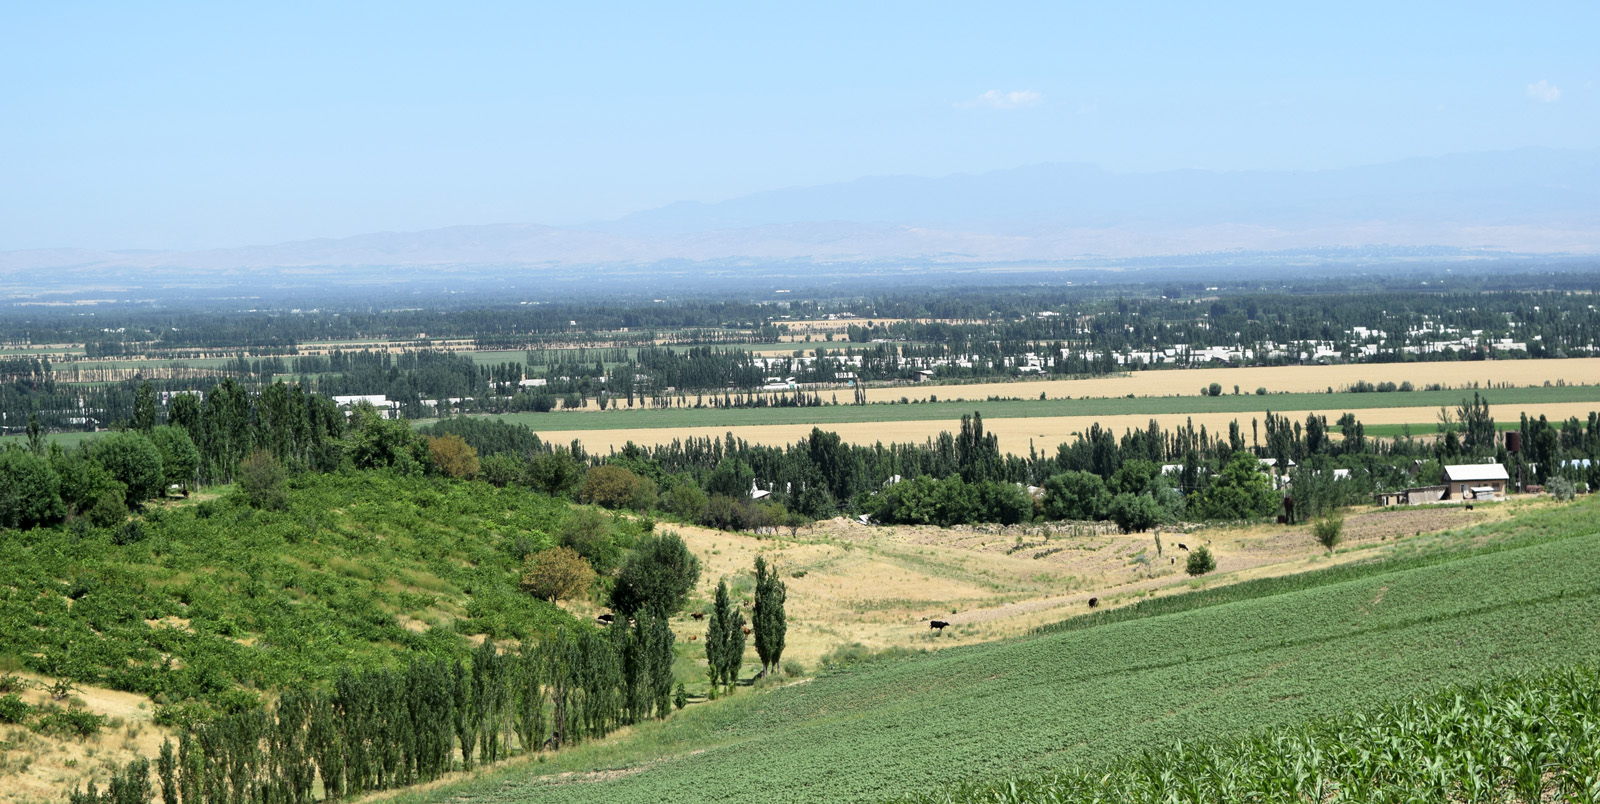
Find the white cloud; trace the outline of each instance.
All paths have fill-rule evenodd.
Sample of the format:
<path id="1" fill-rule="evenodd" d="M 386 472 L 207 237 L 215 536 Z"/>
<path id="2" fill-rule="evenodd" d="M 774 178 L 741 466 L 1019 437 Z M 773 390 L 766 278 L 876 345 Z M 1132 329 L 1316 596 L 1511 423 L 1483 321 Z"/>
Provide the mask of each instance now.
<path id="1" fill-rule="evenodd" d="M 1033 106 L 1041 102 L 1043 98 L 1042 93 L 1034 90 L 1023 90 L 1004 92 L 997 90 L 990 90 L 981 94 L 974 99 L 956 105 L 962 108 L 988 108 L 1002 110 L 1007 110 Z"/>
<path id="2" fill-rule="evenodd" d="M 1562 93 L 1559 88 L 1551 84 L 1546 80 L 1542 79 L 1536 83 L 1527 86 L 1526 91 L 1528 96 L 1540 102 L 1549 103 L 1559 100 Z"/>

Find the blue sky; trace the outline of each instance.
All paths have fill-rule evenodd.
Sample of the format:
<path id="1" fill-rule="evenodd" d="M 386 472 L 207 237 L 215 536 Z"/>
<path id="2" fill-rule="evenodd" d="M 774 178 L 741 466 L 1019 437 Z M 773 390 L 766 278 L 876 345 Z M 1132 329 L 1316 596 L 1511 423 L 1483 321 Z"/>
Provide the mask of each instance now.
<path id="1" fill-rule="evenodd" d="M 687 199 L 713 201 L 761 190 L 886 174 L 947 175 L 1046 162 L 1086 162 L 1125 172 L 1173 169 L 1321 169 L 1440 154 L 1526 147 L 1593 148 L 1600 144 L 1600 4 L 1225 4 L 772 4 L 290 3 L 104 4 L 8 3 L 0 37 L 0 248 L 202 248 L 477 223 L 577 223 Z"/>

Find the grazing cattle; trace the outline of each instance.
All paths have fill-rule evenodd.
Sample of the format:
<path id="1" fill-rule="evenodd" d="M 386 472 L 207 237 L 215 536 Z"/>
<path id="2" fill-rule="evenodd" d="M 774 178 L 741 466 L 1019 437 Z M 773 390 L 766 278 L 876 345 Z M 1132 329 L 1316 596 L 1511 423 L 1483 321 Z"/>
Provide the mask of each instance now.
<path id="1" fill-rule="evenodd" d="M 1178 543 L 1177 547 L 1181 550 L 1188 551 L 1189 549 L 1186 544 Z"/>
<path id="2" fill-rule="evenodd" d="M 697 621 L 702 620 L 704 616 L 705 616 L 703 612 L 695 612 L 691 614 L 692 619 Z"/>
<path id="3" fill-rule="evenodd" d="M 1168 559 L 1170 564 L 1175 564 L 1175 558 Z"/>
<path id="4" fill-rule="evenodd" d="M 749 635 L 752 633 L 752 629 L 749 627 L 744 627 L 742 630 L 745 635 Z"/>
<path id="5" fill-rule="evenodd" d="M 1473 505 L 1470 503 L 1464 505 L 1465 510 L 1473 510 Z"/>
<path id="6" fill-rule="evenodd" d="M 1088 601 L 1089 608 L 1095 608 L 1099 605 L 1098 597 L 1091 597 Z"/>
<path id="7" fill-rule="evenodd" d="M 698 639 L 698 635 L 691 635 L 688 640 L 692 642 L 697 640 Z"/>
<path id="8" fill-rule="evenodd" d="M 934 620 L 929 622 L 930 629 L 939 630 L 942 634 L 942 630 L 950 625 L 948 622 L 939 620 Z"/>
<path id="9" fill-rule="evenodd" d="M 600 615 L 597 618 L 598 621 L 606 624 L 612 623 L 615 619 L 614 615 L 609 613 Z"/>

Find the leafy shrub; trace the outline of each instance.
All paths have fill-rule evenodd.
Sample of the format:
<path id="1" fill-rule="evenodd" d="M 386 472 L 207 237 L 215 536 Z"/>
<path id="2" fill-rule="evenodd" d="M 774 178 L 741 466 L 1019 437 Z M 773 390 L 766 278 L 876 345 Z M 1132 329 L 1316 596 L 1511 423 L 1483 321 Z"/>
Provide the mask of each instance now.
<path id="1" fill-rule="evenodd" d="M 1563 501 L 1572 500 L 1575 496 L 1576 489 L 1574 484 L 1568 479 L 1561 477 L 1552 477 L 1546 482 L 1545 487 L 1548 492 L 1557 499 Z"/>
<path id="2" fill-rule="evenodd" d="M 424 437 L 416 433 L 406 421 L 386 419 L 371 405 L 358 405 L 353 416 L 352 428 L 347 438 L 347 454 L 353 466 L 359 469 L 390 469 L 401 475 L 422 475 L 431 463 L 431 455 Z"/>
<path id="3" fill-rule="evenodd" d="M 1319 545 L 1327 549 L 1330 555 L 1334 552 L 1337 546 L 1342 540 L 1342 529 L 1343 523 L 1342 518 L 1335 516 L 1329 516 L 1317 520 L 1312 527 L 1313 535 Z"/>
<path id="4" fill-rule="evenodd" d="M 95 526 L 105 528 L 113 527 L 127 519 L 128 510 L 125 501 L 124 491 L 116 489 L 108 489 L 98 496 L 86 512 L 87 519 Z"/>
<path id="5" fill-rule="evenodd" d="M 106 724 L 107 718 L 79 708 L 50 708 L 39 710 L 35 728 L 39 731 L 46 734 L 84 738 L 95 736 Z"/>
<path id="6" fill-rule="evenodd" d="M 553 603 L 559 600 L 579 597 L 586 593 L 595 579 L 595 572 L 580 554 L 567 546 L 557 546 L 534 554 L 527 559 L 521 575 L 521 588 L 535 597 Z"/>
<path id="7" fill-rule="evenodd" d="M 508 550 L 513 559 L 520 564 L 524 563 L 529 556 L 545 548 L 545 540 L 538 535 L 532 534 L 518 534 L 509 541 Z"/>
<path id="8" fill-rule="evenodd" d="M 113 531 L 111 539 L 112 543 L 119 546 L 124 546 L 138 543 L 144 541 L 147 536 L 143 523 L 136 519 L 132 519 L 125 522 Z"/>
<path id="9" fill-rule="evenodd" d="M 620 557 L 620 551 L 613 533 L 614 521 L 611 516 L 592 508 L 578 508 L 573 510 L 560 526 L 556 534 L 558 543 L 571 549 L 584 558 L 595 571 L 602 574 L 607 574 L 614 569 Z"/>
<path id="10" fill-rule="evenodd" d="M 820 658 L 820 672 L 825 673 L 833 673 L 887 659 L 907 657 L 925 653 L 924 650 L 895 646 L 875 651 L 858 642 L 837 646 Z"/>
<path id="11" fill-rule="evenodd" d="M 569 451 L 559 449 L 552 452 L 536 454 L 529 459 L 525 470 L 527 483 L 533 488 L 553 496 L 571 498 L 574 493 L 585 480 L 587 471 L 583 463 L 577 460 Z"/>
<path id="12" fill-rule="evenodd" d="M 287 506 L 287 493 L 285 489 L 287 474 L 281 464 L 269 453 L 259 450 L 241 463 L 238 478 L 239 487 L 252 507 L 267 510 L 284 510 Z"/>
<path id="13" fill-rule="evenodd" d="M 34 711 L 34 707 L 25 702 L 15 693 L 0 696 L 0 723 L 13 724 L 24 724 Z"/>
<path id="14" fill-rule="evenodd" d="M 609 464 L 590 469 L 583 479 L 578 496 L 581 501 L 612 509 L 629 508 L 646 511 L 655 504 L 657 495 L 654 481 L 639 476 L 624 467 Z"/>
<path id="15" fill-rule="evenodd" d="M 170 704 L 157 704 L 151 722 L 160 727 L 188 729 L 214 716 L 213 710 L 208 705 L 193 701 Z"/>
<path id="16" fill-rule="evenodd" d="M 1192 576 L 1198 576 L 1206 574 L 1215 570 L 1217 565 L 1215 560 L 1208 548 L 1202 545 L 1191 551 L 1186 563 L 1186 572 Z"/>
<path id="17" fill-rule="evenodd" d="M 662 508 L 687 522 L 701 522 L 707 512 L 708 496 L 691 480 L 683 480 L 673 484 L 661 495 L 660 502 Z"/>
<path id="18" fill-rule="evenodd" d="M 503 488 L 520 482 L 523 475 L 523 464 L 513 456 L 505 454 L 497 454 L 481 459 L 478 476 L 498 488 Z"/>
<path id="19" fill-rule="evenodd" d="M 470 479 L 478 475 L 480 467 L 477 451 L 459 435 L 455 434 L 446 435 L 427 439 L 428 448 L 435 468 L 442 474 L 448 477 L 460 479 Z"/>

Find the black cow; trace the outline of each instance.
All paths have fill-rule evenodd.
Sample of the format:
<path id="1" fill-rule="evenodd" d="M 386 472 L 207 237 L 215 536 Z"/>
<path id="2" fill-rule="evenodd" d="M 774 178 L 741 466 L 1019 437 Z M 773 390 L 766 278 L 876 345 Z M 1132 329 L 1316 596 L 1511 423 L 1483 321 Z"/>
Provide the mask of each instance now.
<path id="1" fill-rule="evenodd" d="M 1095 608 L 1099 605 L 1098 597 L 1091 597 L 1088 601 L 1088 608 Z"/>
<path id="2" fill-rule="evenodd" d="M 615 615 L 610 613 L 597 616 L 597 621 L 610 625 L 615 619 Z"/>
<path id="3" fill-rule="evenodd" d="M 942 634 L 942 630 L 950 625 L 948 622 L 940 620 L 934 620 L 929 623 L 930 629 L 939 630 Z"/>
<path id="4" fill-rule="evenodd" d="M 1189 549 L 1186 544 L 1178 543 L 1178 548 L 1187 552 Z"/>
<path id="5" fill-rule="evenodd" d="M 705 616 L 703 612 L 695 612 L 691 614 L 692 619 L 697 621 L 702 620 L 704 616 Z"/>

